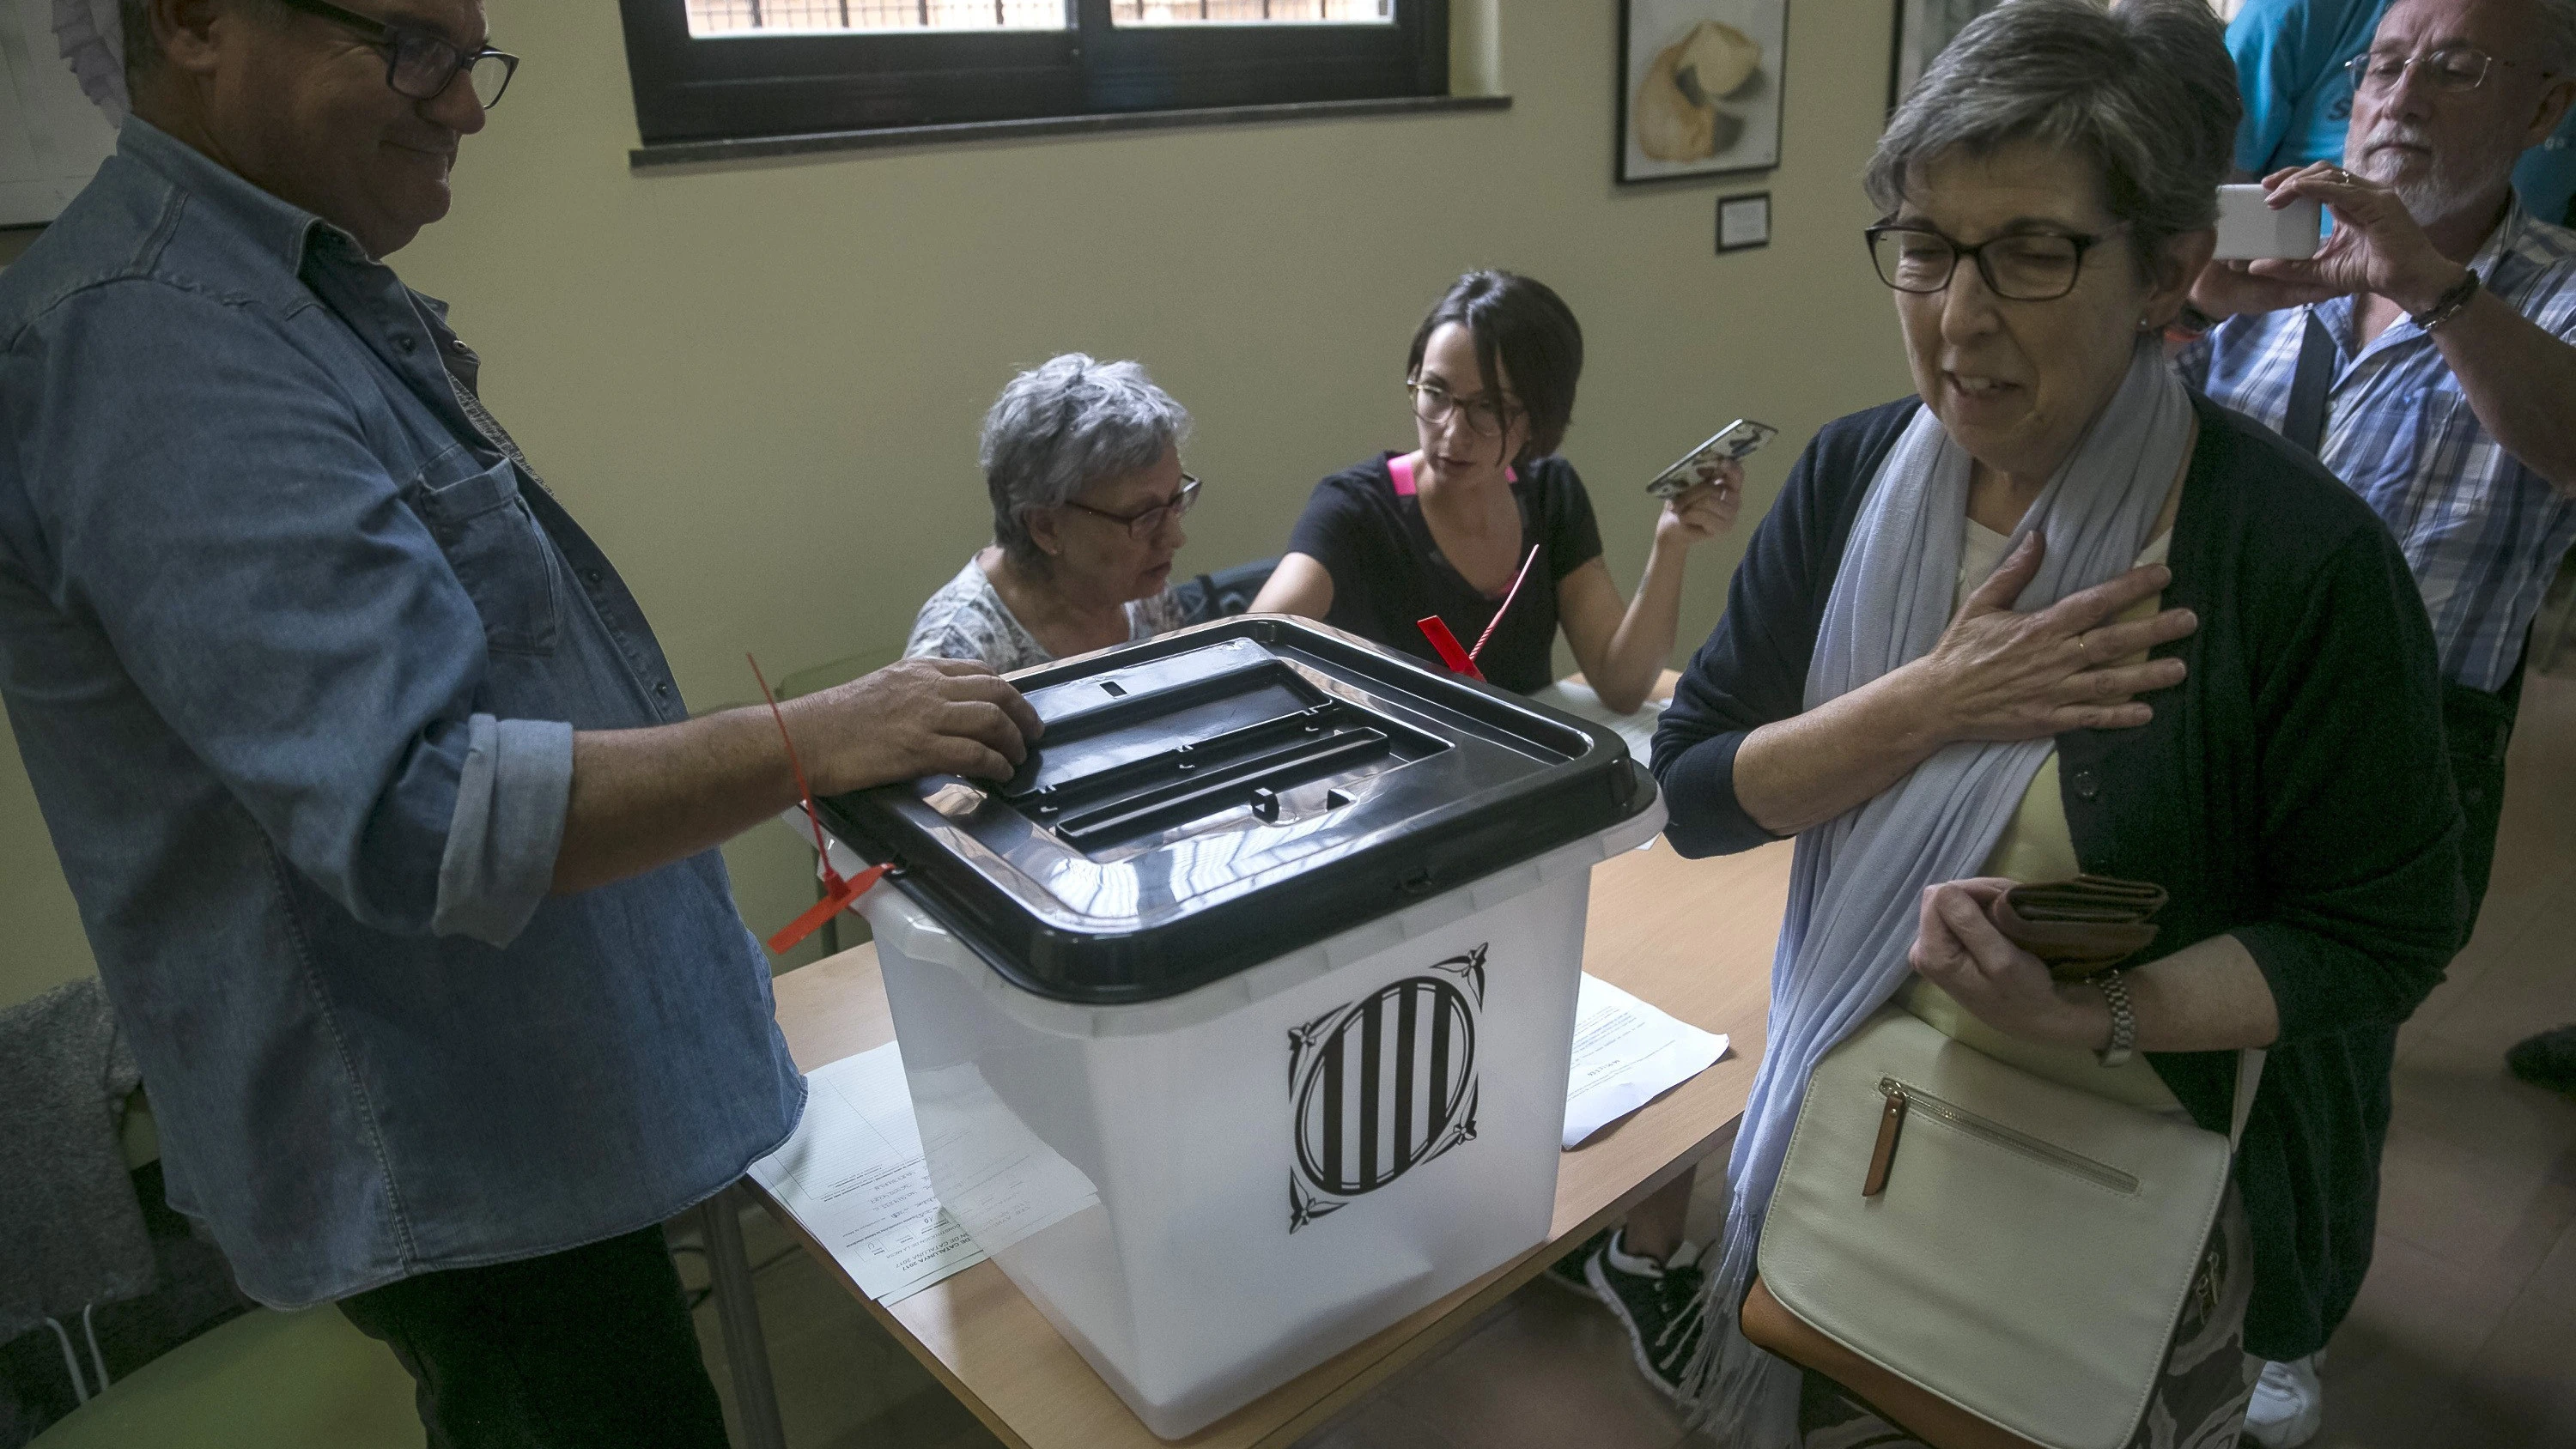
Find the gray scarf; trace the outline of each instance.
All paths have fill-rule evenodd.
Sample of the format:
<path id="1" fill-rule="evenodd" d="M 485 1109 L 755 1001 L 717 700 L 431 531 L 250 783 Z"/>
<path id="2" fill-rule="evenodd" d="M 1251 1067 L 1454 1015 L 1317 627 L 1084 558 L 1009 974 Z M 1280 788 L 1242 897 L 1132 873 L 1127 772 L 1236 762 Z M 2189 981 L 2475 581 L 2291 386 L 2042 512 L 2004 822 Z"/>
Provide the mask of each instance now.
<path id="1" fill-rule="evenodd" d="M 1707 1330 L 1684 1380 L 1697 1420 L 1737 1449 L 1788 1449 L 1796 1443 L 1797 1370 L 1746 1342 L 1736 1326 L 1736 1308 L 1753 1275 L 1761 1228 L 1808 1082 L 1819 1059 L 1887 1003 L 1906 980 L 1922 889 L 1978 872 L 2055 743 L 2046 737 L 2017 743 L 1958 742 L 1942 748 L 1882 795 L 1797 837 L 1788 903 L 1775 955 L 1766 1049 L 1729 1162 L 1730 1211 L 1707 1283 Z M 1972 460 L 1925 408 L 1886 457 L 1858 513 L 1826 609 L 1807 680 L 1803 706 L 1811 710 L 1928 653 L 1947 626 L 1956 589 Z M 2186 456 L 2194 428 L 2190 400 L 2154 340 L 2141 340 L 2125 380 L 2012 534 L 2014 547 L 2034 528 L 2044 534 L 2044 561 L 2014 608 L 2032 612 L 2127 571 L 2144 544 Z"/>

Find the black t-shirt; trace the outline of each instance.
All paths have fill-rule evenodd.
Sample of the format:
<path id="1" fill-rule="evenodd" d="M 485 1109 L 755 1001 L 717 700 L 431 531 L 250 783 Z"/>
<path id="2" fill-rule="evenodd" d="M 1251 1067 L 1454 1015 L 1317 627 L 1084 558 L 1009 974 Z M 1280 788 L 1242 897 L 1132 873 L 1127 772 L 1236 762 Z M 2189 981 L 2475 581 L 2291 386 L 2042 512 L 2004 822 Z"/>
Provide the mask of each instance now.
<path id="1" fill-rule="evenodd" d="M 1438 550 L 1412 491 L 1399 492 L 1387 462 L 1398 455 L 1390 452 L 1319 482 L 1291 536 L 1289 548 L 1319 560 L 1333 578 L 1334 600 L 1323 622 L 1445 668 L 1415 621 L 1434 612 L 1442 617 L 1463 647 L 1472 649 L 1502 603 L 1502 594 L 1487 595 L 1463 578 Z M 1523 557 L 1533 543 L 1541 552 L 1518 596 L 1476 662 L 1487 679 L 1502 688 L 1529 694 L 1553 682 L 1552 649 L 1559 622 L 1557 583 L 1603 553 L 1597 523 L 1581 480 L 1567 461 L 1551 455 L 1524 467 L 1511 487 L 1521 515 Z"/>

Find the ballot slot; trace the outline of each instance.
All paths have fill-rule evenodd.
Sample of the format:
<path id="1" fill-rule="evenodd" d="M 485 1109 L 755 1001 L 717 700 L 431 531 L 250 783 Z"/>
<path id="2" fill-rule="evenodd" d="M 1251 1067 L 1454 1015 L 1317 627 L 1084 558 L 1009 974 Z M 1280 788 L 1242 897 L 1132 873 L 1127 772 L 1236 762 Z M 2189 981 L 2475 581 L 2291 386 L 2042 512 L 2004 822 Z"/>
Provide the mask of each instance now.
<path id="1" fill-rule="evenodd" d="M 1277 822 L 1282 793 L 1325 778 L 1349 781 L 1446 751 L 1448 742 L 1323 691 L 1273 656 L 1249 650 L 1241 665 L 1222 659 L 1164 677 L 1095 679 L 1031 696 L 1048 728 L 1042 742 L 1000 795 L 1030 821 L 1079 851 L 1094 853 L 1212 816 L 1241 811 L 1252 821 Z"/>

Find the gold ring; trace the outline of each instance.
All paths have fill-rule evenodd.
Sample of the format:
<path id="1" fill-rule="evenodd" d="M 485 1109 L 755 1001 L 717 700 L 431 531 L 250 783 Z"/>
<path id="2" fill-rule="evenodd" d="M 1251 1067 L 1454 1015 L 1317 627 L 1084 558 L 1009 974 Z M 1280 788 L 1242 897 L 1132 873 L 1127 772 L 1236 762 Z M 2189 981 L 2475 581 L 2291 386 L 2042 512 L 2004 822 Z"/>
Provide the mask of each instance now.
<path id="1" fill-rule="evenodd" d="M 2340 167 L 2332 169 L 2331 175 L 2336 184 L 2347 185 L 2352 184 L 2353 178 L 2349 171 Z"/>

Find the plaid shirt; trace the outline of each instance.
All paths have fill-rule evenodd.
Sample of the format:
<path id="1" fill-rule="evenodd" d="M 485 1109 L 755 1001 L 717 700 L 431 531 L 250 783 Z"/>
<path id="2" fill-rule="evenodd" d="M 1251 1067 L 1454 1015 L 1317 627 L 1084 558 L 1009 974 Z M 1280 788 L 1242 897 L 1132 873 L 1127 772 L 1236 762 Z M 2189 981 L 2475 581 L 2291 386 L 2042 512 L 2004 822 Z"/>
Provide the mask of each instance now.
<path id="1" fill-rule="evenodd" d="M 2500 690 L 2519 662 L 2528 628 L 2576 531 L 2576 504 L 2504 449 L 2472 411 L 2461 384 L 2431 338 L 2404 316 L 2353 355 L 2355 299 L 2344 296 L 2313 308 L 2338 344 L 2322 450 L 2322 462 L 2379 513 L 2400 543 L 2424 596 L 2446 679 L 2480 690 Z M 2277 429 L 2284 423 L 2309 307 L 2231 317 L 2177 359 L 2184 376 L 2217 401 Z M 2471 263 L 2485 286 L 2527 318 L 2565 340 L 2576 342 L 2576 233 L 2528 217 L 2517 202 Z"/>

